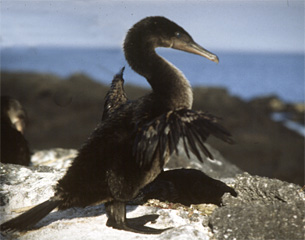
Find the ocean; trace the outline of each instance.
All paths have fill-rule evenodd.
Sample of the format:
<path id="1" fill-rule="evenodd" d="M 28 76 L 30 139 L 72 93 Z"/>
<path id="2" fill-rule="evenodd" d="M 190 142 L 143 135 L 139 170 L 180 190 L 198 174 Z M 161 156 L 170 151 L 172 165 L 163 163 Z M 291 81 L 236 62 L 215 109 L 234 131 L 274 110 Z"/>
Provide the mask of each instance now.
<path id="1" fill-rule="evenodd" d="M 189 80 L 192 86 L 211 86 L 227 88 L 232 95 L 235 95 L 247 100 L 260 96 L 276 95 L 286 102 L 304 102 L 304 54 L 267 53 L 237 52 L 211 51 L 217 54 L 220 60 L 219 65 L 199 56 L 170 49 L 157 49 L 158 53 L 178 67 Z M 83 73 L 88 75 L 95 80 L 109 85 L 115 72 L 116 74 L 124 65 L 126 68 L 124 75 L 125 83 L 149 87 L 145 79 L 132 71 L 129 67 L 120 48 L 85 48 L 35 47 L 29 48 L 23 47 L 1 48 L 1 70 L 8 71 L 19 71 L 47 73 L 55 74 L 62 77 L 66 77 L 74 73 Z"/>

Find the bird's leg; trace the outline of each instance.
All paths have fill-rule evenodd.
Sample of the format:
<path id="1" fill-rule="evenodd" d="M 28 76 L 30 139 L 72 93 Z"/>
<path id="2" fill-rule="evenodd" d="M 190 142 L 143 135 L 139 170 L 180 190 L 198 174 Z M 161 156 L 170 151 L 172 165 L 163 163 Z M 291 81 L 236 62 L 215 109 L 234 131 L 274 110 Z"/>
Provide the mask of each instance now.
<path id="1" fill-rule="evenodd" d="M 111 201 L 113 202 L 108 202 L 105 204 L 106 210 L 107 216 L 108 214 L 108 219 L 106 225 L 109 226 L 114 227 L 112 228 L 124 229 L 123 227 L 126 223 L 126 213 L 125 204 L 121 202 L 115 201 Z"/>
<path id="2" fill-rule="evenodd" d="M 117 201 L 113 201 L 105 204 L 106 208 L 106 212 L 108 216 L 108 220 L 106 224 L 107 226 L 112 227 L 118 229 L 129 231 L 137 233 L 150 234 L 159 234 L 164 231 L 169 229 L 170 228 L 164 229 L 157 229 L 151 228 L 144 226 L 147 222 L 153 221 L 157 219 L 159 215 L 148 215 L 137 218 L 129 219 L 126 218 L 126 207 L 124 202 Z"/>

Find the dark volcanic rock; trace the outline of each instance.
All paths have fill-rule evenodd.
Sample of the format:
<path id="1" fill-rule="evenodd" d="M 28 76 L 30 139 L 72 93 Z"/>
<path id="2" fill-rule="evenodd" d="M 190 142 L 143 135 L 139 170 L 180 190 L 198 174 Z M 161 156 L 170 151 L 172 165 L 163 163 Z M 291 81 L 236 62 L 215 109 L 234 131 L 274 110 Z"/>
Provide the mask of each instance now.
<path id="1" fill-rule="evenodd" d="M 303 239 L 305 234 L 304 229 L 305 223 L 304 208 L 305 210 L 304 193 L 299 186 L 277 180 L 243 174 L 237 177 L 234 188 L 238 194 L 238 198 L 233 198 L 227 194 L 222 201 L 226 206 L 216 209 L 210 217 L 209 224 L 217 239 Z"/>
<path id="2" fill-rule="evenodd" d="M 292 120 L 299 123 L 303 125 L 305 124 L 304 116 L 305 110 L 305 104 L 303 103 L 286 103 L 284 102 L 276 96 L 269 96 L 265 97 L 262 97 L 254 99 L 248 103 L 255 108 L 259 108 L 266 112 L 267 114 L 278 113 L 285 113 L 288 119 Z"/>
<path id="3" fill-rule="evenodd" d="M 216 236 L 216 239 L 257 239 L 255 240 L 264 239 L 304 239 L 304 214 L 302 213 L 304 210 L 304 203 L 300 202 L 296 204 L 290 205 L 280 202 L 270 204 L 263 205 L 256 204 L 252 205 L 244 205 L 228 207 L 224 207 L 216 210 L 211 218 L 210 223 L 212 230 Z"/>
<path id="4" fill-rule="evenodd" d="M 243 175 L 238 175 L 235 184 L 234 188 L 238 193 L 238 198 L 232 198 L 228 196 L 223 200 L 225 205 L 230 205 L 240 203 L 244 203 L 249 204 L 256 203 L 260 204 L 278 202 L 283 202 L 289 204 L 298 201 L 303 200 L 304 194 L 303 194 L 300 186 L 290 183 L 278 180 L 279 179 L 271 179 L 264 177 L 252 176 L 247 173 L 241 174 Z"/>

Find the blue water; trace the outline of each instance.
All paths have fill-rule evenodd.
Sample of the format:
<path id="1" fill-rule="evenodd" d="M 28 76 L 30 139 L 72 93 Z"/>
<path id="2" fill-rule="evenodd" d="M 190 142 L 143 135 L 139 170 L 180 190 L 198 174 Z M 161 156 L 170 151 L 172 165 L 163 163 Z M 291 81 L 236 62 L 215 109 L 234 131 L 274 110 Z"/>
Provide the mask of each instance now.
<path id="1" fill-rule="evenodd" d="M 231 94 L 236 95 L 244 99 L 250 99 L 254 97 L 265 95 L 275 94 L 285 101 L 292 102 L 304 102 L 304 54 L 248 53 L 235 53 L 216 51 L 221 63 L 216 64 L 198 56 L 178 51 L 161 49 L 157 52 L 170 61 L 180 69 L 186 76 L 193 86 L 216 86 L 225 87 L 229 90 Z M 63 77 L 66 77 L 76 72 L 81 72 L 86 74 L 98 81 L 109 84 L 114 74 L 119 71 L 121 67 L 126 66 L 125 77 L 126 83 L 135 84 L 148 87 L 149 86 L 143 78 L 135 73 L 128 67 L 121 49 L 85 48 L 44 48 L 6 48 L 1 50 L 1 70 L 12 71 L 31 71 L 56 74 Z"/>
<path id="2" fill-rule="evenodd" d="M 300 134 L 300 135 L 305 137 L 305 127 L 304 125 L 288 119 L 290 118 L 284 113 L 276 112 L 278 113 L 274 113 L 271 115 L 271 119 L 278 122 L 282 122 L 284 125 L 286 127 Z"/>

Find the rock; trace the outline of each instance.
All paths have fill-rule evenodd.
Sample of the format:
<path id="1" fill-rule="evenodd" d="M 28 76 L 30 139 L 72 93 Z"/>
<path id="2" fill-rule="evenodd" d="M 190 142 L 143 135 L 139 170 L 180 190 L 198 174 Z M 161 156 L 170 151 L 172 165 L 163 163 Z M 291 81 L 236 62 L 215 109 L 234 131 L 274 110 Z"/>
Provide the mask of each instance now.
<path id="1" fill-rule="evenodd" d="M 225 195 L 223 199 L 224 207 L 216 209 L 210 217 L 209 221 L 209 225 L 212 229 L 215 235 L 216 239 L 303 239 L 305 235 L 304 227 L 305 223 L 304 208 L 305 210 L 305 195 L 300 186 L 278 180 L 255 176 L 251 176 L 246 173 L 237 177 L 234 188 L 238 194 L 238 198 L 233 198 L 229 195 Z"/>
<path id="2" fill-rule="evenodd" d="M 145 206 L 127 206 L 127 217 L 132 218 L 152 214 L 158 214 L 159 218 L 155 221 L 147 225 L 156 228 L 173 228 L 157 236 L 151 235 L 144 235 L 123 231 L 113 229 L 106 226 L 107 217 L 105 213 L 105 206 L 102 204 L 95 206 L 89 206 L 85 208 L 73 208 L 63 211 L 56 211 L 51 213 L 35 225 L 33 229 L 24 233 L 2 234 L 0 239 L 29 239 L 33 240 L 62 239 L 71 239 L 75 240 L 82 239 L 126 239 L 126 240 L 138 238 L 145 239 L 177 239 L 210 239 L 212 234 L 208 226 L 202 226 L 203 221 L 207 222 L 207 216 L 195 214 L 190 219 L 188 214 L 184 209 L 176 210 Z M 2 164 L 1 169 L 2 185 L 0 190 L 2 202 L 0 209 L 1 217 L 1 223 L 14 217 L 54 195 L 53 187 L 56 183 L 58 179 L 62 177 L 65 171 L 46 166 L 38 167 L 23 167 L 18 165 L 6 164 Z"/>
<path id="3" fill-rule="evenodd" d="M 52 196 L 53 192 L 53 187 L 62 176 L 64 175 L 65 171 L 61 171 L 47 166 L 31 167 L 25 167 L 17 165 L 11 164 L 1 164 L 0 171 L 1 169 L 1 189 L 0 193 L 1 201 L 1 207 L 0 214 L 12 214 L 11 212 L 17 211 L 17 212 L 25 207 L 30 207 L 35 205 L 46 200 Z"/>
<path id="4" fill-rule="evenodd" d="M 215 149 L 208 144 L 205 145 L 209 151 L 210 151 L 214 158 L 214 160 L 212 160 L 203 155 L 203 164 L 196 158 L 194 154 L 190 153 L 190 160 L 186 155 L 183 149 L 182 143 L 179 143 L 178 149 L 179 151 L 179 155 L 173 154 L 170 160 L 165 167 L 169 169 L 184 168 L 188 168 L 197 169 L 205 173 L 209 176 L 216 179 L 230 178 L 234 177 L 238 174 L 244 172 L 236 166 L 225 159 L 220 153 L 220 152 Z"/>
<path id="5" fill-rule="evenodd" d="M 304 126 L 305 122 L 304 123 L 305 104 L 303 103 L 286 103 L 284 102 L 276 96 L 268 96 L 264 97 L 260 97 L 252 100 L 248 103 L 254 108 L 260 108 L 268 114 L 277 113 L 284 113 L 288 119 L 296 122 L 299 123 Z"/>
<path id="6" fill-rule="evenodd" d="M 55 149 L 44 150 L 35 152 L 32 157 L 31 162 L 33 166 L 47 166 L 52 167 L 56 169 L 65 171 L 71 164 L 73 160 L 76 156 L 78 152 L 77 150 L 71 149 L 53 148 Z"/>
<path id="7" fill-rule="evenodd" d="M 159 235 L 145 235 L 112 229 L 106 226 L 107 218 L 104 205 L 90 206 L 83 208 L 71 208 L 64 211 L 53 211 L 38 223 L 30 230 L 24 233 L 2 234 L 1 239 L 6 240 L 10 239 L 31 240 L 71 239 L 75 240 L 82 239 L 148 239 L 205 239 L 209 240 L 216 239 L 302 239 L 304 235 L 304 194 L 300 186 L 275 179 L 253 176 L 246 173 L 229 178 L 224 181 L 234 188 L 238 195 L 234 198 L 231 194 L 225 193 L 222 198 L 222 207 L 211 204 L 193 204 L 189 206 L 156 200 L 150 200 L 142 206 L 127 206 L 127 218 L 133 218 L 148 215 L 160 215 L 157 219 L 146 225 L 155 228 L 172 228 Z M 53 187 L 60 178 L 65 174 L 66 167 L 71 160 L 71 155 L 78 152 L 74 150 L 54 149 L 33 154 L 36 158 L 34 162 L 37 166 L 26 167 L 18 165 L 6 164 L 1 164 L 1 186 L 0 190 L 1 202 L 0 210 L 1 218 L 1 223 L 14 217 L 47 199 L 53 195 Z M 58 156 L 58 166 L 55 161 L 48 161 Z M 45 166 L 38 166 L 40 161 Z M 54 167 L 47 166 L 49 164 Z"/>

